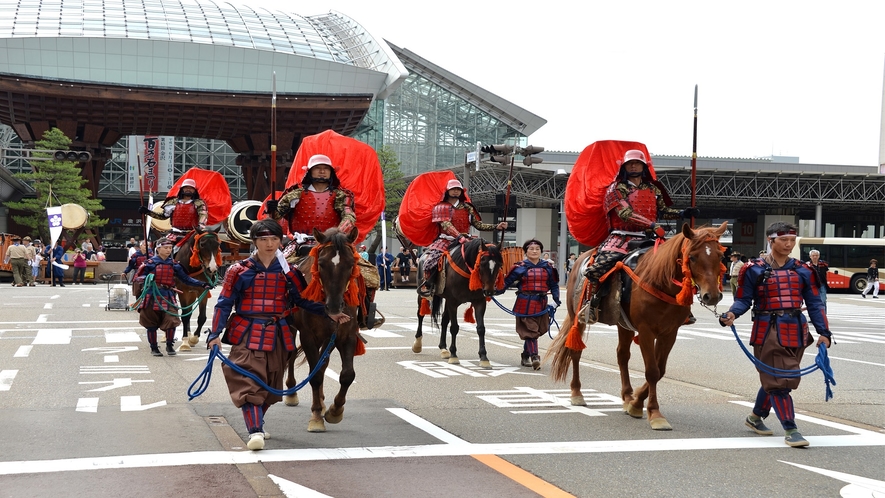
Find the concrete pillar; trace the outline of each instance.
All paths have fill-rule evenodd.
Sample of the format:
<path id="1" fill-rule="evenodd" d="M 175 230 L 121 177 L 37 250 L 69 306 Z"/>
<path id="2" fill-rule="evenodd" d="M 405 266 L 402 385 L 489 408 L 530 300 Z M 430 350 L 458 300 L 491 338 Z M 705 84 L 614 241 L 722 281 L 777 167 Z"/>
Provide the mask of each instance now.
<path id="1" fill-rule="evenodd" d="M 546 208 L 520 208 L 517 212 L 516 237 L 515 240 L 517 246 L 521 246 L 526 240 L 534 238 L 540 241 L 544 244 L 545 252 L 550 252 L 552 254 L 557 252 L 557 234 L 558 213 L 556 209 Z"/>
<path id="2" fill-rule="evenodd" d="M 797 215 L 787 214 L 761 214 L 758 218 L 757 229 L 757 242 L 759 245 L 759 250 L 767 250 L 767 238 L 765 232 L 772 223 L 779 221 L 790 223 L 798 226 L 798 219 Z"/>

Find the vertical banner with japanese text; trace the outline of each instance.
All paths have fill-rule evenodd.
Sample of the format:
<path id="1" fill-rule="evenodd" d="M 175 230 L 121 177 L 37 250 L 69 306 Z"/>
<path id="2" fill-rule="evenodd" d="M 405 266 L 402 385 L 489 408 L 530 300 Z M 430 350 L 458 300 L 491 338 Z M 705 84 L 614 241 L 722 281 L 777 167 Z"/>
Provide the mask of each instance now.
<path id="1" fill-rule="evenodd" d="M 140 190 L 138 182 L 139 172 L 141 173 L 144 192 L 168 192 L 174 184 L 174 137 L 168 136 L 128 136 L 127 191 L 136 192 Z M 139 166 L 139 155 L 141 164 Z"/>

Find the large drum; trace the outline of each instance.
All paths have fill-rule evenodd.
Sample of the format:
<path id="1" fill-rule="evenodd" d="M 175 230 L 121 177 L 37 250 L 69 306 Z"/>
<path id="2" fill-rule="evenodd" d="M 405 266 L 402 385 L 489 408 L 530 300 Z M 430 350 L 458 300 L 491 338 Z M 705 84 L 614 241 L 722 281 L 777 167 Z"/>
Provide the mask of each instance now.
<path id="1" fill-rule="evenodd" d="M 85 208 L 77 204 L 69 203 L 61 205 L 62 219 L 62 225 L 64 229 L 72 230 L 76 230 L 85 226 L 88 220 L 88 213 Z"/>
<path id="2" fill-rule="evenodd" d="M 248 200 L 244 201 L 240 201 L 234 204 L 228 217 L 224 222 L 224 227 L 228 237 L 231 241 L 246 245 L 250 244 L 251 240 L 249 234 L 251 227 L 258 219 L 258 213 L 261 206 L 262 202 L 255 200 Z"/>
<path id="3" fill-rule="evenodd" d="M 151 228 L 156 231 L 160 233 L 168 233 L 171 229 L 171 219 L 165 219 L 151 218 Z M 151 210 L 157 213 L 163 213 L 163 207 L 164 201 L 159 202 L 155 203 Z"/>

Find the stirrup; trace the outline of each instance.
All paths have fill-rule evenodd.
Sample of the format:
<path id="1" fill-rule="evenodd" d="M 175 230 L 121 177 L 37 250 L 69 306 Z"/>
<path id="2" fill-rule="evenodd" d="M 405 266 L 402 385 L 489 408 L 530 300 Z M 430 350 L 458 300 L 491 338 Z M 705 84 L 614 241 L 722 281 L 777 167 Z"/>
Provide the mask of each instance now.
<path id="1" fill-rule="evenodd" d="M 418 294 L 423 297 L 430 298 L 434 295 L 434 286 L 428 281 L 426 280 L 420 284 L 418 288 Z"/>
<path id="2" fill-rule="evenodd" d="M 598 315 L 599 311 L 598 308 L 594 307 L 591 301 L 589 301 L 579 310 L 577 319 L 579 323 L 583 325 L 591 325 L 597 323 L 598 319 Z"/>

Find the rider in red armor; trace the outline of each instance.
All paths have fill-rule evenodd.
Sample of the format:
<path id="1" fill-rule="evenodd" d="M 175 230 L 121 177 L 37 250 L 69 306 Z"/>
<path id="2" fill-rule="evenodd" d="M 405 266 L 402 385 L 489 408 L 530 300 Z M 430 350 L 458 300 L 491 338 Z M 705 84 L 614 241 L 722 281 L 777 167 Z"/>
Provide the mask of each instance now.
<path id="1" fill-rule="evenodd" d="M 197 229 L 204 230 L 208 217 L 208 209 L 206 204 L 199 196 L 196 183 L 193 179 L 188 178 L 183 181 L 177 196 L 165 199 L 162 205 L 162 211 L 158 212 L 152 211 L 143 205 L 139 209 L 139 213 L 147 215 L 160 220 L 170 219 L 171 227 L 181 231 L 189 231 Z"/>
<path id="2" fill-rule="evenodd" d="M 296 348 L 294 331 L 290 326 L 289 315 L 296 306 L 316 315 L 325 316 L 338 323 L 345 323 L 351 319 L 345 312 L 327 316 L 324 304 L 302 298 L 299 291 L 305 287 L 304 279 L 299 270 L 288 265 L 280 249 L 283 232 L 279 223 L 266 218 L 254 223 L 250 230 L 250 237 L 257 250 L 252 256 L 233 265 L 226 272 L 223 287 L 216 305 L 211 332 L 207 340 L 207 348 L 220 347 L 222 343 L 232 345 L 228 357 L 240 367 L 255 375 L 273 388 L 282 390 L 288 354 Z M 269 393 L 256 382 L 225 365 L 223 370 L 231 398 L 235 405 L 241 408 L 250 438 L 246 445 L 251 451 L 264 449 L 263 419 L 270 406 L 281 400 L 279 396 Z"/>
<path id="3" fill-rule="evenodd" d="M 273 218 L 279 221 L 285 233 L 293 240 L 302 243 L 315 227 L 322 232 L 336 226 L 345 234 L 352 229 L 356 221 L 353 193 L 342 188 L 329 157 L 320 153 L 311 157 L 304 169 L 305 173 L 300 186 L 294 185 L 285 191 L 278 202 L 268 201 L 267 210 Z"/>
<path id="4" fill-rule="evenodd" d="M 699 215 L 697 207 L 680 210 L 667 206 L 661 188 L 651 181 L 651 177 L 644 152 L 637 150 L 630 150 L 625 153 L 624 159 L 617 177 L 607 189 L 604 200 L 604 207 L 609 223 L 609 235 L 599 247 L 592 264 L 583 272 L 591 285 L 590 294 L 593 296 L 584 311 L 589 324 L 595 323 L 597 319 L 599 300 L 596 294 L 600 278 L 625 257 L 628 251 L 628 244 L 631 240 L 647 238 L 653 235 L 663 238 L 666 231 L 656 223 L 657 218 L 672 219 L 695 217 Z"/>
<path id="5" fill-rule="evenodd" d="M 138 269 L 132 282 L 145 282 L 148 275 L 153 274 L 153 284 L 147 287 L 147 291 L 143 299 L 138 306 L 140 325 L 146 328 L 149 345 L 153 356 L 163 356 L 158 347 L 157 338 L 157 329 L 164 330 L 166 338 L 166 350 L 168 355 L 172 356 L 176 354 L 174 347 L 175 335 L 175 329 L 181 322 L 177 314 L 181 311 L 177 306 L 177 292 L 175 288 L 175 277 L 186 284 L 195 287 L 213 288 L 210 284 L 191 278 L 180 265 L 171 258 L 173 241 L 163 236 L 155 242 L 156 255 L 146 260 Z"/>
<path id="6" fill-rule="evenodd" d="M 799 370 L 805 348 L 815 342 L 808 330 L 808 321 L 802 311 L 804 303 L 811 321 L 819 336 L 817 343 L 829 348 L 833 343 L 824 305 L 820 298 L 818 273 L 808 265 L 789 256 L 796 243 L 796 226 L 785 222 L 775 222 L 766 229 L 770 250 L 759 258 L 747 263 L 740 271 L 734 304 L 719 320 L 724 326 L 731 326 L 736 318 L 751 310 L 753 323 L 750 341 L 754 348 L 754 356 L 764 364 L 784 370 Z M 808 446 L 809 442 L 797 431 L 793 401 L 790 392 L 798 388 L 801 377 L 776 377 L 759 370 L 761 384 L 751 413 L 744 423 L 759 435 L 772 435 L 773 431 L 762 422 L 773 408 L 785 432 L 785 444 L 794 447 Z"/>
<path id="7" fill-rule="evenodd" d="M 418 293 L 426 297 L 431 295 L 440 256 L 455 241 L 463 242 L 469 238 L 469 230 L 471 225 L 481 231 L 502 230 L 507 227 L 507 222 L 503 221 L 496 225 L 482 223 L 480 216 L 473 205 L 467 201 L 464 195 L 465 191 L 460 181 L 452 179 L 447 182 L 445 198 L 432 209 L 432 222 L 439 225 L 439 234 L 436 240 L 425 249 L 424 278 Z"/>

